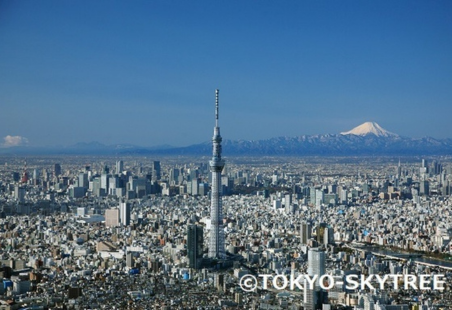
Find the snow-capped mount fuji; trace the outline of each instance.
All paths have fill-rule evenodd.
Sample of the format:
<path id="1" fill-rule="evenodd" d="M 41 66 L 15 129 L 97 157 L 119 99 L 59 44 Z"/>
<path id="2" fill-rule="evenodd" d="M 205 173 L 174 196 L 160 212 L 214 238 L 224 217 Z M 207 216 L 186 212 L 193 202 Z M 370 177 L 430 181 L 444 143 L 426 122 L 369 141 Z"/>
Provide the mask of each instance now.
<path id="1" fill-rule="evenodd" d="M 264 155 L 271 156 L 381 156 L 446 155 L 452 154 L 452 139 L 436 139 L 429 137 L 417 139 L 402 136 L 388 131 L 384 129 L 375 122 L 367 122 L 356 127 L 349 131 L 338 134 L 330 134 L 304 135 L 292 137 L 278 137 L 262 140 L 223 140 L 223 148 L 225 156 L 260 156 Z M 208 154 L 211 150 L 211 142 L 206 141 L 205 143 L 190 146 L 182 148 L 176 148 L 171 150 L 172 154 Z"/>
<path id="2" fill-rule="evenodd" d="M 341 132 L 341 135 L 349 135 L 366 136 L 372 134 L 378 137 L 400 137 L 396 134 L 388 131 L 384 129 L 378 124 L 375 122 L 366 122 L 346 132 Z"/>

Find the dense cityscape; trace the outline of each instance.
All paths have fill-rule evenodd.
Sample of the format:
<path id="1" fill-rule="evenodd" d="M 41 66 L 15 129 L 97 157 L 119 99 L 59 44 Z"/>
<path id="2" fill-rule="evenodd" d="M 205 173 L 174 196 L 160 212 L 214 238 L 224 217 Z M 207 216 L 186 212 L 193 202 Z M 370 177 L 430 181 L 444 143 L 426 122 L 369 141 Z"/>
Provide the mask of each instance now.
<path id="1" fill-rule="evenodd" d="M 18 158 L 10 156 L 0 158 L 1 187 L 0 244 L 2 286 L 0 285 L 1 309 L 362 309 L 367 310 L 424 309 L 449 309 L 452 302 L 450 283 L 452 266 L 450 214 L 452 162 L 450 158 L 388 157 L 375 158 L 369 157 L 243 157 L 222 159 L 220 129 L 215 125 L 213 159 L 186 157 L 148 158 L 135 156 L 127 158 L 80 156 Z M 325 290 L 317 285 L 312 289 L 306 286 L 285 287 L 269 278 L 249 291 L 240 280 L 247 275 L 299 276 L 328 275 L 337 282 L 335 286 Z M 367 286 L 349 289 L 344 280 L 348 275 L 387 275 L 400 275 L 397 286 L 385 286 L 382 290 L 375 278 Z M 445 284 L 439 289 L 429 280 L 422 291 L 419 285 L 405 286 L 403 275 L 444 275 Z M 222 206 L 221 223 L 213 224 L 217 213 L 212 212 L 215 200 Z M 211 186 L 216 170 L 219 174 L 218 188 Z M 216 229 L 218 243 L 211 238 Z"/>

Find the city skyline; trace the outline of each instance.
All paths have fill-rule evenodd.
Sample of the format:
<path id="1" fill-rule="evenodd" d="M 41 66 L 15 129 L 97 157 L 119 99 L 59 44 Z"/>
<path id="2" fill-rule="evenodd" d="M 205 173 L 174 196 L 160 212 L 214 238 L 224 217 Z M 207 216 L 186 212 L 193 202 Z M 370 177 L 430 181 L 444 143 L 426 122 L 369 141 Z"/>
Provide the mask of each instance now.
<path id="1" fill-rule="evenodd" d="M 452 4 L 442 1 L 433 3 L 417 1 L 389 2 L 288 2 L 283 5 L 270 2 L 249 3 L 175 2 L 94 2 L 83 1 L 71 4 L 52 1 L 36 3 L 24 1 L 1 1 L 0 6 L 0 105 L 0 143 L 3 147 L 25 144 L 32 146 L 72 145 L 81 142 L 98 141 L 105 144 L 127 143 L 146 146 L 163 145 L 185 146 L 209 140 L 205 133 L 211 130 L 211 96 L 216 88 L 222 89 L 223 133 L 231 140 L 256 140 L 282 136 L 294 136 L 345 132 L 367 121 L 373 121 L 390 131 L 403 136 L 446 138 L 452 129 L 448 117 L 451 111 L 452 45 L 450 15 Z M 187 130 L 190 135 L 180 135 Z"/>

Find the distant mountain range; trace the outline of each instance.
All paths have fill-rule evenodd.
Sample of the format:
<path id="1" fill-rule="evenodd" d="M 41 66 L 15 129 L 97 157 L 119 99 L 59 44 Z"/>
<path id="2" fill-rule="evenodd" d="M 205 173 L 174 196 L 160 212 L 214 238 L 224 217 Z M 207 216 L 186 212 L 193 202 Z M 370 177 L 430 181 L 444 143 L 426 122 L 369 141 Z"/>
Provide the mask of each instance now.
<path id="1" fill-rule="evenodd" d="M 223 155 L 228 156 L 344 156 L 400 155 L 404 156 L 415 155 L 452 155 L 452 139 L 436 139 L 429 137 L 417 139 L 399 136 L 384 129 L 375 122 L 366 122 L 349 131 L 338 134 L 310 135 L 304 135 L 296 137 L 279 137 L 263 140 L 223 140 Z M 185 155 L 210 156 L 212 151 L 211 141 L 184 147 L 173 147 L 166 145 L 151 147 L 141 147 L 127 144 L 115 145 L 104 145 L 98 142 L 84 143 L 79 143 L 70 147 L 48 148 L 15 147 L 0 149 L 0 154 L 52 154 L 97 155 Z"/>

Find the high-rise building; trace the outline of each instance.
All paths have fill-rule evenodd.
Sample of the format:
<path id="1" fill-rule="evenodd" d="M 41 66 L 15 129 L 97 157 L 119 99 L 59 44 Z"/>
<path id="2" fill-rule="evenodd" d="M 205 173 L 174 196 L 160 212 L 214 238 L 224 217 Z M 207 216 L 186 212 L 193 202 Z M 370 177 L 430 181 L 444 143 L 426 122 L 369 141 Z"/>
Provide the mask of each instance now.
<path id="1" fill-rule="evenodd" d="M 39 171 L 38 169 L 34 169 L 33 172 L 33 180 L 38 180 L 39 178 Z"/>
<path id="2" fill-rule="evenodd" d="M 110 175 L 105 173 L 101 175 L 100 180 L 100 188 L 104 190 L 103 192 L 106 194 L 108 194 L 109 184 L 109 179 Z"/>
<path id="3" fill-rule="evenodd" d="M 327 246 L 327 245 L 336 243 L 335 242 L 334 239 L 334 230 L 331 226 L 327 226 L 324 230 L 323 240 L 323 244 Z"/>
<path id="4" fill-rule="evenodd" d="M 209 188 L 209 184 L 207 183 L 200 183 L 198 187 L 199 189 L 198 193 L 200 196 L 204 196 L 208 194 Z"/>
<path id="5" fill-rule="evenodd" d="M 316 239 L 319 245 L 324 243 L 325 233 L 328 229 L 328 225 L 325 223 L 319 223 L 316 227 Z M 328 236 L 327 239 L 328 241 Z"/>
<path id="6" fill-rule="evenodd" d="M 160 161 L 153 161 L 152 170 L 152 179 L 155 180 L 160 180 L 161 178 L 161 174 Z"/>
<path id="7" fill-rule="evenodd" d="M 105 190 L 101 188 L 101 180 L 99 177 L 95 177 L 92 182 L 89 182 L 92 193 L 95 197 L 99 197 L 107 195 L 106 194 Z"/>
<path id="8" fill-rule="evenodd" d="M 346 188 L 342 188 L 340 191 L 340 203 L 343 204 L 347 204 L 348 200 L 348 192 Z"/>
<path id="9" fill-rule="evenodd" d="M 312 235 L 312 227 L 310 223 L 306 222 L 305 222 L 301 224 L 300 231 L 300 240 L 301 244 L 307 244 L 309 239 L 311 239 Z"/>
<path id="10" fill-rule="evenodd" d="M 116 176 L 111 176 L 108 181 L 108 194 L 111 195 L 116 195 L 116 191 L 115 190 L 120 187 L 119 185 L 120 179 L 115 175 Z"/>
<path id="11" fill-rule="evenodd" d="M 105 226 L 108 227 L 112 227 L 119 226 L 120 220 L 120 214 L 119 209 L 107 209 L 105 212 Z"/>
<path id="12" fill-rule="evenodd" d="M 54 165 L 54 173 L 55 177 L 57 177 L 61 175 L 61 165 L 57 163 L 57 164 Z"/>
<path id="13" fill-rule="evenodd" d="M 123 162 L 124 161 L 120 160 L 116 162 L 116 169 L 115 173 L 117 174 L 121 174 L 123 171 Z"/>
<path id="14" fill-rule="evenodd" d="M 122 225 L 126 226 L 130 225 L 131 213 L 131 208 L 130 203 L 125 202 L 121 202 L 120 205 L 120 220 Z"/>
<path id="15" fill-rule="evenodd" d="M 319 248 L 311 248 L 308 252 L 308 266 L 307 273 L 312 276 L 316 275 L 320 276 L 325 274 L 325 260 L 326 258 L 325 253 L 326 252 Z"/>
<path id="16" fill-rule="evenodd" d="M 308 265 L 307 274 L 312 277 L 312 276 L 316 275 L 319 277 L 325 274 L 325 252 L 318 248 L 313 248 L 308 251 Z M 320 309 L 324 298 L 324 293 L 321 289 L 318 280 L 316 280 L 314 285 L 314 289 L 310 289 L 307 285 L 304 291 L 304 309 L 309 310 L 313 310 Z"/>
<path id="17" fill-rule="evenodd" d="M 319 209 L 324 202 L 324 194 L 323 190 L 319 189 L 315 191 L 315 206 Z"/>
<path id="18" fill-rule="evenodd" d="M 78 182 L 78 186 L 81 187 L 88 188 L 89 186 L 88 174 L 86 173 L 80 173 L 79 175 Z"/>
<path id="19" fill-rule="evenodd" d="M 286 194 L 284 197 L 284 206 L 285 208 L 289 208 L 291 206 L 292 202 L 292 194 Z"/>
<path id="20" fill-rule="evenodd" d="M 203 229 L 201 226 L 193 225 L 189 225 L 187 232 L 187 251 L 189 262 L 189 267 L 191 268 L 200 269 L 203 255 Z"/>
<path id="21" fill-rule="evenodd" d="M 17 185 L 16 184 L 14 192 L 14 196 L 17 201 L 21 203 L 24 203 L 25 201 L 25 197 L 26 191 L 25 187 L 24 187 Z"/>
<path id="22" fill-rule="evenodd" d="M 194 179 L 190 182 L 192 183 L 191 190 L 192 191 L 191 194 L 195 196 L 198 195 L 199 195 L 199 188 L 200 180 L 198 179 Z"/>
<path id="23" fill-rule="evenodd" d="M 443 196 L 447 196 L 451 194 L 451 188 L 450 183 L 447 179 L 445 182 L 444 180 L 444 184 L 442 190 L 442 194 Z"/>
<path id="24" fill-rule="evenodd" d="M 127 253 L 126 258 L 126 266 L 130 268 L 134 267 L 134 260 L 133 253 L 129 253 L 131 252 Z"/>
<path id="25" fill-rule="evenodd" d="M 179 176 L 180 170 L 176 168 L 174 168 L 170 170 L 170 174 L 169 178 L 171 183 L 176 184 L 180 183 L 179 182 Z"/>
<path id="26" fill-rule="evenodd" d="M 427 160 L 423 159 L 422 160 L 422 161 L 420 169 L 420 174 L 423 175 L 427 173 L 428 173 L 428 165 Z"/>
<path id="27" fill-rule="evenodd" d="M 215 121 L 214 134 L 212 139 L 213 145 L 213 155 L 211 161 L 209 162 L 212 175 L 211 202 L 211 225 L 210 234 L 209 251 L 208 256 L 211 258 L 217 258 L 221 259 L 226 258 L 224 246 L 224 237 L 223 222 L 221 190 L 221 174 L 225 163 L 221 156 L 221 143 L 222 139 L 220 134 L 220 130 L 218 122 L 219 118 L 219 90 L 217 89 L 215 93 L 216 95 L 216 100 Z"/>
<path id="28" fill-rule="evenodd" d="M 420 180 L 420 184 L 419 193 L 420 195 L 424 195 L 428 196 L 429 194 L 429 182 L 426 180 L 422 180 L 421 182 Z"/>

